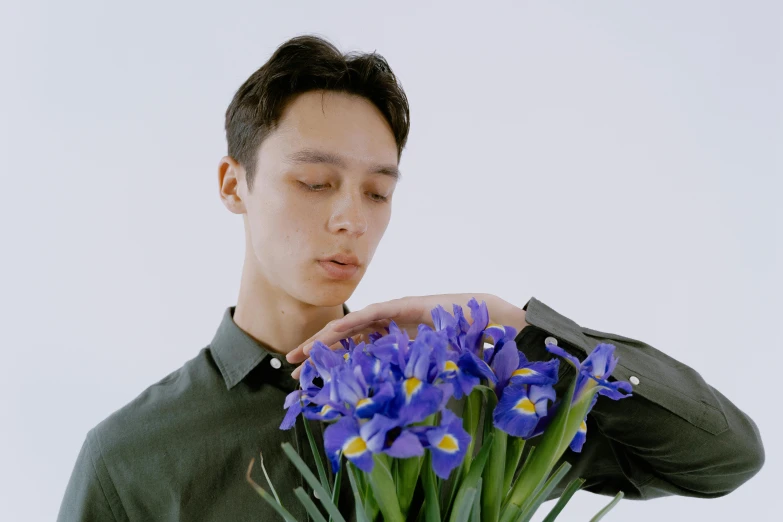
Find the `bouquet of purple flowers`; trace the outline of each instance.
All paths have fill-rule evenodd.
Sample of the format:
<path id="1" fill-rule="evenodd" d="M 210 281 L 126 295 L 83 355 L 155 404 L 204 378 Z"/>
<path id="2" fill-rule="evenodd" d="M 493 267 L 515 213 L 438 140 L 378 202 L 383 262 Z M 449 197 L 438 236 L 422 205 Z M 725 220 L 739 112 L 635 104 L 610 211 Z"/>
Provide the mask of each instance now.
<path id="1" fill-rule="evenodd" d="M 335 478 L 330 482 L 312 435 L 305 423 L 315 457 L 318 479 L 289 443 L 282 448 L 302 474 L 332 520 L 345 522 L 335 503 L 343 474 L 347 475 L 355 500 L 357 521 L 371 522 L 381 515 L 385 521 L 423 520 L 427 522 L 454 521 L 527 522 L 571 467 L 567 462 L 552 470 L 567 448 L 579 453 L 586 439 L 586 418 L 600 394 L 616 400 L 631 396 L 631 383 L 607 381 L 617 362 L 612 344 L 599 344 L 583 362 L 551 343 L 545 348 L 576 368 L 576 376 L 564 397 L 557 398 L 555 390 L 560 360 L 530 361 L 517 349 L 515 328 L 490 322 L 485 301 L 479 304 L 475 298 L 468 301 L 472 322 L 465 318 L 461 305 L 453 305 L 453 316 L 440 306 L 431 311 L 434 328 L 422 323 L 414 340 L 392 321 L 384 334 L 377 332 L 358 344 L 351 338 L 341 340 L 342 347 L 334 351 L 316 340 L 300 376 L 300 388 L 286 397 L 287 414 L 280 429 L 291 429 L 299 415 L 327 423 L 323 444 Z M 288 522 L 296 520 L 281 504 L 270 481 L 271 495 L 252 481 L 257 492 Z M 577 478 L 568 485 L 546 519 L 553 520 L 585 480 Z M 314 520 L 324 520 L 323 514 L 305 491 L 298 487 L 295 493 Z M 531 447 L 524 464 L 519 466 L 526 440 L 542 435 L 537 445 Z M 598 520 L 623 497 L 622 491 L 591 520 Z M 446 406 L 450 400 L 463 401 L 462 418 Z M 481 447 L 474 447 L 479 429 L 482 435 Z M 416 493 L 424 502 L 412 503 Z M 483 426 L 478 424 L 483 411 Z"/>

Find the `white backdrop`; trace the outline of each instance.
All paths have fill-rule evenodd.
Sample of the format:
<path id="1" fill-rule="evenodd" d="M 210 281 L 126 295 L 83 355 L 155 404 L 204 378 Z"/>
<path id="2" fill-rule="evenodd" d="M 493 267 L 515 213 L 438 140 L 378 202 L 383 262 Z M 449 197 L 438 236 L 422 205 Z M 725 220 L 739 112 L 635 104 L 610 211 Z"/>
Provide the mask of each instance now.
<path id="1" fill-rule="evenodd" d="M 779 392 L 783 224 L 782 4 L 771 1 L 541 2 L 455 3 L 395 2 L 108 2 L 6 0 L 0 8 L 0 150 L 2 165 L 0 292 L 4 376 L 0 381 L 0 519 L 53 521 L 83 438 L 89 429 L 194 355 L 210 341 L 226 307 L 236 303 L 244 243 L 241 218 L 225 210 L 218 197 L 217 162 L 226 151 L 223 114 L 236 89 L 286 38 L 310 32 L 327 37 L 343 51 L 377 51 L 386 57 L 410 97 L 412 126 L 390 225 L 367 274 L 348 304 L 351 309 L 409 294 L 489 291 L 521 307 L 532 295 L 584 326 L 642 339 L 693 368 L 756 421 L 765 443 L 766 465 L 757 476 L 729 496 L 711 500 L 671 497 L 644 502 L 622 500 L 607 520 L 770 520 L 765 511 L 776 506 L 773 475 L 781 472 Z M 611 499 L 579 491 L 561 518 L 586 521 Z M 481 260 L 441 253 L 442 246 L 465 239 L 465 252 L 480 250 Z"/>

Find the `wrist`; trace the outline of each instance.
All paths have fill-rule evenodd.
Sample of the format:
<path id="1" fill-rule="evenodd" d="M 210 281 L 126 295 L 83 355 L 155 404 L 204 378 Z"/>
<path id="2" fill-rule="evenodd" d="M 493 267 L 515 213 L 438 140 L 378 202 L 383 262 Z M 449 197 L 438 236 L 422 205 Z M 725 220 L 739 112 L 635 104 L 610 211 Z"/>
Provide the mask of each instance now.
<path id="1" fill-rule="evenodd" d="M 487 298 L 488 308 L 491 321 L 501 324 L 505 326 L 510 326 L 516 329 L 518 334 L 529 324 L 526 320 L 526 311 L 496 296 L 490 294 Z"/>

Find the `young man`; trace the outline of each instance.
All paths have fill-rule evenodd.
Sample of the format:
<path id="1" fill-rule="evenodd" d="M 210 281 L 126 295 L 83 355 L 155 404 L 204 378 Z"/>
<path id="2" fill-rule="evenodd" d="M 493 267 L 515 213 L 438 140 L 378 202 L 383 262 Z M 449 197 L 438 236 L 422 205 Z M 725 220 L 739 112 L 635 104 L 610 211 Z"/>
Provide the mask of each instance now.
<path id="1" fill-rule="evenodd" d="M 764 461 L 763 446 L 755 423 L 693 370 L 640 340 L 584 328 L 532 297 L 522 309 L 488 293 L 405 297 L 349 313 L 345 303 L 361 280 L 389 223 L 394 192 L 401 176 L 397 166 L 408 135 L 409 109 L 406 97 L 384 58 L 375 54 L 345 56 L 323 39 L 303 35 L 281 45 L 267 62 L 239 88 L 226 113 L 228 153 L 218 165 L 219 195 L 228 210 L 244 217 L 246 251 L 237 304 L 226 309 L 212 341 L 183 366 L 150 387 L 87 433 L 60 508 L 58 521 L 150 520 L 249 521 L 279 519 L 246 481 L 247 465 L 260 454 L 284 505 L 300 520 L 308 518 L 292 491 L 304 481 L 279 448 L 288 441 L 311 461 L 301 416 L 292 430 L 280 431 L 284 397 L 297 386 L 298 367 L 316 338 L 333 345 L 343 338 L 378 330 L 391 319 L 414 332 L 418 323 L 431 321 L 428 311 L 437 305 L 465 304 L 472 296 L 487 302 L 491 319 L 518 329 L 516 344 L 532 361 L 552 358 L 544 343 L 554 343 L 583 360 L 600 341 L 614 344 L 620 361 L 611 380 L 626 380 L 634 384 L 634 397 L 621 401 L 599 400 L 588 418 L 587 440 L 581 453 L 567 451 L 563 458 L 574 466 L 561 485 L 579 476 L 586 479 L 583 490 L 610 496 L 622 490 L 628 499 L 650 499 L 666 495 L 712 498 L 728 494 L 757 473 Z M 572 367 L 560 364 L 560 384 L 567 384 Z M 341 496 L 341 508 L 352 518 L 350 494 Z M 256 482 L 268 488 L 257 464 L 251 474 Z"/>

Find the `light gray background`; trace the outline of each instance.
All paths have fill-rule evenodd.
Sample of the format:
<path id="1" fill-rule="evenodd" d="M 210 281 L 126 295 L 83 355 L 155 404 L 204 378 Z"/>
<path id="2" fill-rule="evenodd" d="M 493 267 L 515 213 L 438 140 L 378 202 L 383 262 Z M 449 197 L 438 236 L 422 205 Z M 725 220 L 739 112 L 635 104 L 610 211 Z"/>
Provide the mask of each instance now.
<path id="1" fill-rule="evenodd" d="M 727 497 L 710 500 L 671 497 L 647 502 L 621 501 L 608 520 L 771 520 L 779 492 L 772 479 L 782 471 L 779 447 L 782 213 L 781 3 L 773 1 L 537 2 L 465 3 L 384 2 L 41 2 L 5 0 L 0 11 L 2 202 L 1 304 L 3 377 L 0 381 L 0 516 L 5 520 L 53 520 L 86 431 L 193 356 L 210 341 L 226 307 L 236 302 L 243 251 L 242 221 L 219 202 L 216 166 L 225 149 L 223 114 L 236 89 L 286 39 L 302 33 L 320 33 L 344 51 L 377 51 L 387 58 L 410 98 L 412 126 L 390 225 L 365 278 L 347 304 L 353 309 L 408 294 L 490 292 L 522 306 L 532 295 L 584 326 L 642 339 L 692 367 L 758 423 L 765 442 L 767 465 L 755 478 Z M 564 511 L 563 520 L 587 520 L 611 499 L 580 491 Z"/>

